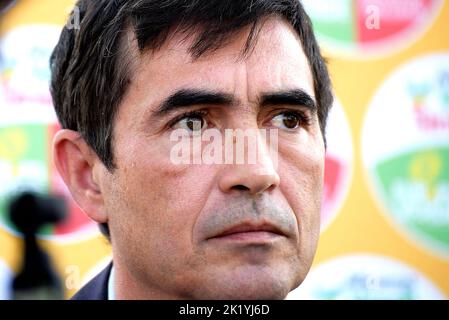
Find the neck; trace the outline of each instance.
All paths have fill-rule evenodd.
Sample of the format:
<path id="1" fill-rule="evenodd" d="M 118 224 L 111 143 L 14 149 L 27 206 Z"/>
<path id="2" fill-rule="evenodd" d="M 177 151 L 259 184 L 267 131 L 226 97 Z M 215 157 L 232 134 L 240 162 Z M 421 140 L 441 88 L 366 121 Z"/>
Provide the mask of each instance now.
<path id="1" fill-rule="evenodd" d="M 115 299 L 120 300 L 171 300 L 180 299 L 181 297 L 168 293 L 165 291 L 157 284 L 152 285 L 145 276 L 132 271 L 124 265 L 116 255 L 114 255 L 114 287 Z"/>

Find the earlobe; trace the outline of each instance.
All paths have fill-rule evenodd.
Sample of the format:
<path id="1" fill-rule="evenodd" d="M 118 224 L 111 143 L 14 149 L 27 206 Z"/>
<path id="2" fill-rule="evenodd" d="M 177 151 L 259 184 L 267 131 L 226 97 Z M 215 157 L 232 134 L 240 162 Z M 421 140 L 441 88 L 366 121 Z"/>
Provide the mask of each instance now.
<path id="1" fill-rule="evenodd" d="M 107 222 L 107 215 L 105 211 L 100 178 L 98 174 L 93 175 L 95 168 L 103 165 L 95 153 L 85 141 L 78 132 L 66 129 L 62 129 L 56 133 L 53 143 L 53 157 L 56 167 L 65 183 L 70 191 L 74 199 L 84 212 L 92 219 L 99 223 Z"/>

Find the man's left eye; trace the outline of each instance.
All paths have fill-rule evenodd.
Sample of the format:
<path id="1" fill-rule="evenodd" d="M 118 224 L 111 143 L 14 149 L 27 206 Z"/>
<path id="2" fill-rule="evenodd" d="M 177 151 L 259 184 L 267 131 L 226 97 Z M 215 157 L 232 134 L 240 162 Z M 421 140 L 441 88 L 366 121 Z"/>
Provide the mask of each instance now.
<path id="1" fill-rule="evenodd" d="M 273 126 L 283 129 L 293 130 L 297 128 L 302 125 L 303 119 L 303 117 L 295 112 L 284 112 L 280 114 L 279 114 L 273 118 L 272 118 L 271 122 Z"/>

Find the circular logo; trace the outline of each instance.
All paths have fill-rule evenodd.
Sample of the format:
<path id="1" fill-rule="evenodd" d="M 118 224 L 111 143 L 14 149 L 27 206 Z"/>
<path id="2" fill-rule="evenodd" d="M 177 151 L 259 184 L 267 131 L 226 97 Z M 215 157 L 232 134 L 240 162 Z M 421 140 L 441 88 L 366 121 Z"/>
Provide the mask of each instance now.
<path id="1" fill-rule="evenodd" d="M 422 274 L 407 265 L 386 257 L 371 255 L 348 255 L 331 260 L 319 265 L 311 271 L 303 283 L 286 297 L 291 300 L 300 299 L 316 299 L 331 300 L 335 299 L 360 300 L 408 300 L 431 299 L 445 299 L 445 297 L 437 287 Z"/>
<path id="2" fill-rule="evenodd" d="M 60 27 L 45 25 L 29 25 L 14 29 L 1 38 L 0 45 L 0 123 L 13 123 L 18 119 L 23 122 L 43 122 L 56 121 L 49 89 L 50 71 L 49 62 L 51 54 L 58 40 L 61 31 Z"/>
<path id="3" fill-rule="evenodd" d="M 323 232 L 337 214 L 343 202 L 347 195 L 352 170 L 353 154 L 351 135 L 347 119 L 343 109 L 339 101 L 335 98 L 334 103 L 329 114 L 326 131 L 327 144 L 325 163 L 324 187 L 323 194 L 323 204 L 321 214 L 321 229 Z"/>
<path id="4" fill-rule="evenodd" d="M 424 56 L 411 61 L 396 70 L 382 85 L 372 100 L 367 111 L 362 133 L 362 149 L 363 161 L 376 196 L 387 214 L 401 230 L 416 241 L 430 249 L 449 257 L 449 53 Z"/>
<path id="5" fill-rule="evenodd" d="M 439 0 L 338 0 L 331 1 L 325 0 L 303 0 L 304 8 L 311 18 L 318 40 L 323 47 L 333 52 L 363 57 L 388 53 L 401 48 L 411 43 L 420 36 L 433 21 L 441 9 L 443 1 Z"/>
<path id="6" fill-rule="evenodd" d="M 2 180 L 0 187 L 0 225 L 14 233 L 15 229 L 8 217 L 8 205 L 11 197 L 22 191 L 29 190 L 40 192 L 61 194 L 66 197 L 69 209 L 68 216 L 64 222 L 52 228 L 44 228 L 40 234 L 45 237 L 53 239 L 55 235 L 58 240 L 77 240 L 80 232 L 88 231 L 92 235 L 97 233 L 96 226 L 75 204 L 55 168 L 51 159 L 51 142 L 58 127 L 49 89 L 50 73 L 49 64 L 50 56 L 58 40 L 61 28 L 56 26 L 42 25 L 29 25 L 14 29 L 3 37 L 0 43 L 0 173 Z"/>

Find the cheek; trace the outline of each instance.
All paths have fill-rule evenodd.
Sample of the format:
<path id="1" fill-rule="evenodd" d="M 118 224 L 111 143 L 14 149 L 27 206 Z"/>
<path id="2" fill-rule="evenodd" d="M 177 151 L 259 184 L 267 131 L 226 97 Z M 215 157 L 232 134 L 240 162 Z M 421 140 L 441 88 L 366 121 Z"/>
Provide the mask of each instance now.
<path id="1" fill-rule="evenodd" d="M 319 230 L 320 217 L 324 172 L 324 149 L 316 147 L 314 148 L 290 148 L 280 149 L 279 170 L 281 183 L 280 188 L 297 217 L 300 240 L 302 239 L 306 241 L 307 235 L 317 234 Z"/>
<path id="2" fill-rule="evenodd" d="M 121 234 L 133 234 L 134 239 L 127 239 L 128 241 L 139 242 L 136 246 L 151 246 L 155 252 L 163 250 L 174 257 L 191 252 L 192 231 L 197 217 L 206 202 L 212 186 L 214 174 L 212 168 L 203 168 L 197 165 L 174 165 L 164 153 L 150 152 L 141 152 L 127 158 L 123 157 L 119 167 L 119 177 L 114 186 L 116 191 L 114 203 L 109 206 L 115 210 L 120 207 L 122 209 L 112 213 L 116 221 L 120 221 Z"/>

